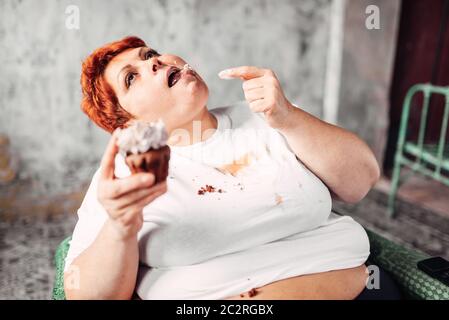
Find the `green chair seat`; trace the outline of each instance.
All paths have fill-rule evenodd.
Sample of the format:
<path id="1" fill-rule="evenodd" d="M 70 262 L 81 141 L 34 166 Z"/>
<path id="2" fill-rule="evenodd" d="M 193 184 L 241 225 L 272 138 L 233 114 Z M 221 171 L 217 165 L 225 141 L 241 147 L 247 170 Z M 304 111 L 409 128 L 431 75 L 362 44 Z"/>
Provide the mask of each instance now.
<path id="1" fill-rule="evenodd" d="M 64 283 L 64 273 L 65 259 L 69 250 L 71 237 L 68 237 L 62 241 L 58 246 L 56 250 L 54 258 L 55 266 L 55 278 L 53 290 L 52 295 L 53 300 L 65 300 Z"/>
<path id="2" fill-rule="evenodd" d="M 370 240 L 371 252 L 369 259 L 370 262 L 382 268 L 389 273 L 399 286 L 405 298 L 409 299 L 430 300 L 449 300 L 449 287 L 437 280 L 429 276 L 417 268 L 417 262 L 430 257 L 428 255 L 417 250 L 408 249 L 369 230 L 366 230 Z"/>
<path id="3" fill-rule="evenodd" d="M 438 281 L 432 278 L 417 268 L 417 261 L 430 257 L 429 256 L 416 250 L 410 250 L 401 245 L 395 243 L 367 229 L 367 233 L 370 241 L 371 253 L 368 260 L 370 264 L 377 265 L 389 273 L 399 286 L 405 298 L 410 299 L 443 300 L 449 300 L 449 287 Z M 65 300 L 63 273 L 65 258 L 69 249 L 71 236 L 60 242 L 55 254 L 55 262 L 56 270 L 55 281 L 53 291 L 53 299 L 58 300 Z"/>

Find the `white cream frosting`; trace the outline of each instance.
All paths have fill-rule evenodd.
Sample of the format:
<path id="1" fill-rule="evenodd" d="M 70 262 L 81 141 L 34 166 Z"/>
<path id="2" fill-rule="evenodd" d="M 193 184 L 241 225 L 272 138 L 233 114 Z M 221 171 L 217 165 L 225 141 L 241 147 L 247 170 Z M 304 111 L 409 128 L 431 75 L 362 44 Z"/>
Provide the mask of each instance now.
<path id="1" fill-rule="evenodd" d="M 184 65 L 182 70 L 192 70 L 193 72 L 193 68 L 188 64 L 186 64 Z"/>
<path id="2" fill-rule="evenodd" d="M 117 143 L 120 153 L 125 156 L 130 153 L 135 154 L 144 153 L 151 149 L 157 149 L 167 145 L 168 134 L 166 130 L 164 122 L 160 119 L 156 122 L 152 122 L 150 123 L 142 121 L 136 121 L 130 126 L 124 129 L 119 129 Z"/>

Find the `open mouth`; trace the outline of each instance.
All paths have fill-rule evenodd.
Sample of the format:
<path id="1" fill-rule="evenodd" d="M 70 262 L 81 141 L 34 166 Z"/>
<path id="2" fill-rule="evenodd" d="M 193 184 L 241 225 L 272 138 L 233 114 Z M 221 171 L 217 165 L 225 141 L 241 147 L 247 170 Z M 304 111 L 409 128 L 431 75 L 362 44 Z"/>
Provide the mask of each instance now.
<path id="1" fill-rule="evenodd" d="M 181 77 L 181 69 L 173 66 L 169 68 L 167 72 L 167 83 L 169 88 L 173 87 L 179 80 Z"/>

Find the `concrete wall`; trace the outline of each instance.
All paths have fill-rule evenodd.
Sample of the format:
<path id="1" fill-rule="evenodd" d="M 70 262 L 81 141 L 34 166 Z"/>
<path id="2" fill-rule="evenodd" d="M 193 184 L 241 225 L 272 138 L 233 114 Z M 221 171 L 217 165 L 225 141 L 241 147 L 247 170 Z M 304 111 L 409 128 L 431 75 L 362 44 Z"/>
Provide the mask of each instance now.
<path id="1" fill-rule="evenodd" d="M 130 34 L 140 36 L 159 51 L 177 53 L 191 63 L 202 75 L 210 87 L 210 108 L 244 98 L 238 81 L 222 81 L 216 76 L 217 72 L 227 67 L 245 64 L 273 68 L 278 75 L 290 100 L 321 117 L 328 37 L 330 0 L 280 1 L 246 0 L 219 0 L 214 1 L 188 0 L 156 1 L 150 0 L 108 1 L 1 0 L 0 5 L 0 59 L 1 63 L 0 92 L 0 132 L 10 138 L 9 152 L 17 155 L 11 161 L 20 163 L 17 172 L 17 179 L 31 181 L 33 193 L 45 192 L 49 194 L 73 191 L 91 178 L 105 146 L 107 135 L 89 122 L 79 108 L 80 96 L 79 77 L 81 60 L 97 46 Z M 80 9 L 80 30 L 66 29 L 66 7 L 74 4 Z"/>
<path id="2" fill-rule="evenodd" d="M 344 24 L 344 36 L 340 90 L 340 95 L 338 111 L 338 124 L 357 133 L 371 146 L 380 164 L 382 164 L 387 140 L 389 103 L 389 93 L 394 63 L 401 0 L 352 0 L 346 2 Z M 367 5 L 375 5 L 379 8 L 380 18 L 380 29 L 366 29 L 365 22 L 368 16 L 365 12 Z"/>

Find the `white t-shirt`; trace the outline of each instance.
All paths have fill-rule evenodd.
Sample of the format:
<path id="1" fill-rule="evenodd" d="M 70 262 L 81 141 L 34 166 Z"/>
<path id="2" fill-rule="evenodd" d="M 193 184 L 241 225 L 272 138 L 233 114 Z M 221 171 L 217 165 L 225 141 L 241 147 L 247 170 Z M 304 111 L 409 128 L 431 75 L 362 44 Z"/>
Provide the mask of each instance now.
<path id="1" fill-rule="evenodd" d="M 289 147 L 284 137 L 276 130 L 269 127 L 261 115 L 252 113 L 244 100 L 231 106 L 211 110 L 218 122 L 217 130 L 205 141 L 182 147 L 171 147 L 167 192 L 144 208 L 144 224 L 138 236 L 140 265 L 136 290 L 141 299 L 223 299 L 283 279 L 295 276 L 359 266 L 365 262 L 369 254 L 369 241 L 363 228 L 349 216 L 339 216 L 331 211 L 332 205 L 330 193 L 324 183 L 301 163 Z M 96 194 L 99 171 L 97 170 L 83 202 L 78 211 L 79 220 L 75 228 L 66 262 L 66 270 L 73 260 L 94 241 L 108 215 L 97 199 Z M 122 157 L 118 156 L 116 160 L 116 176 L 124 177 L 131 174 Z"/>

